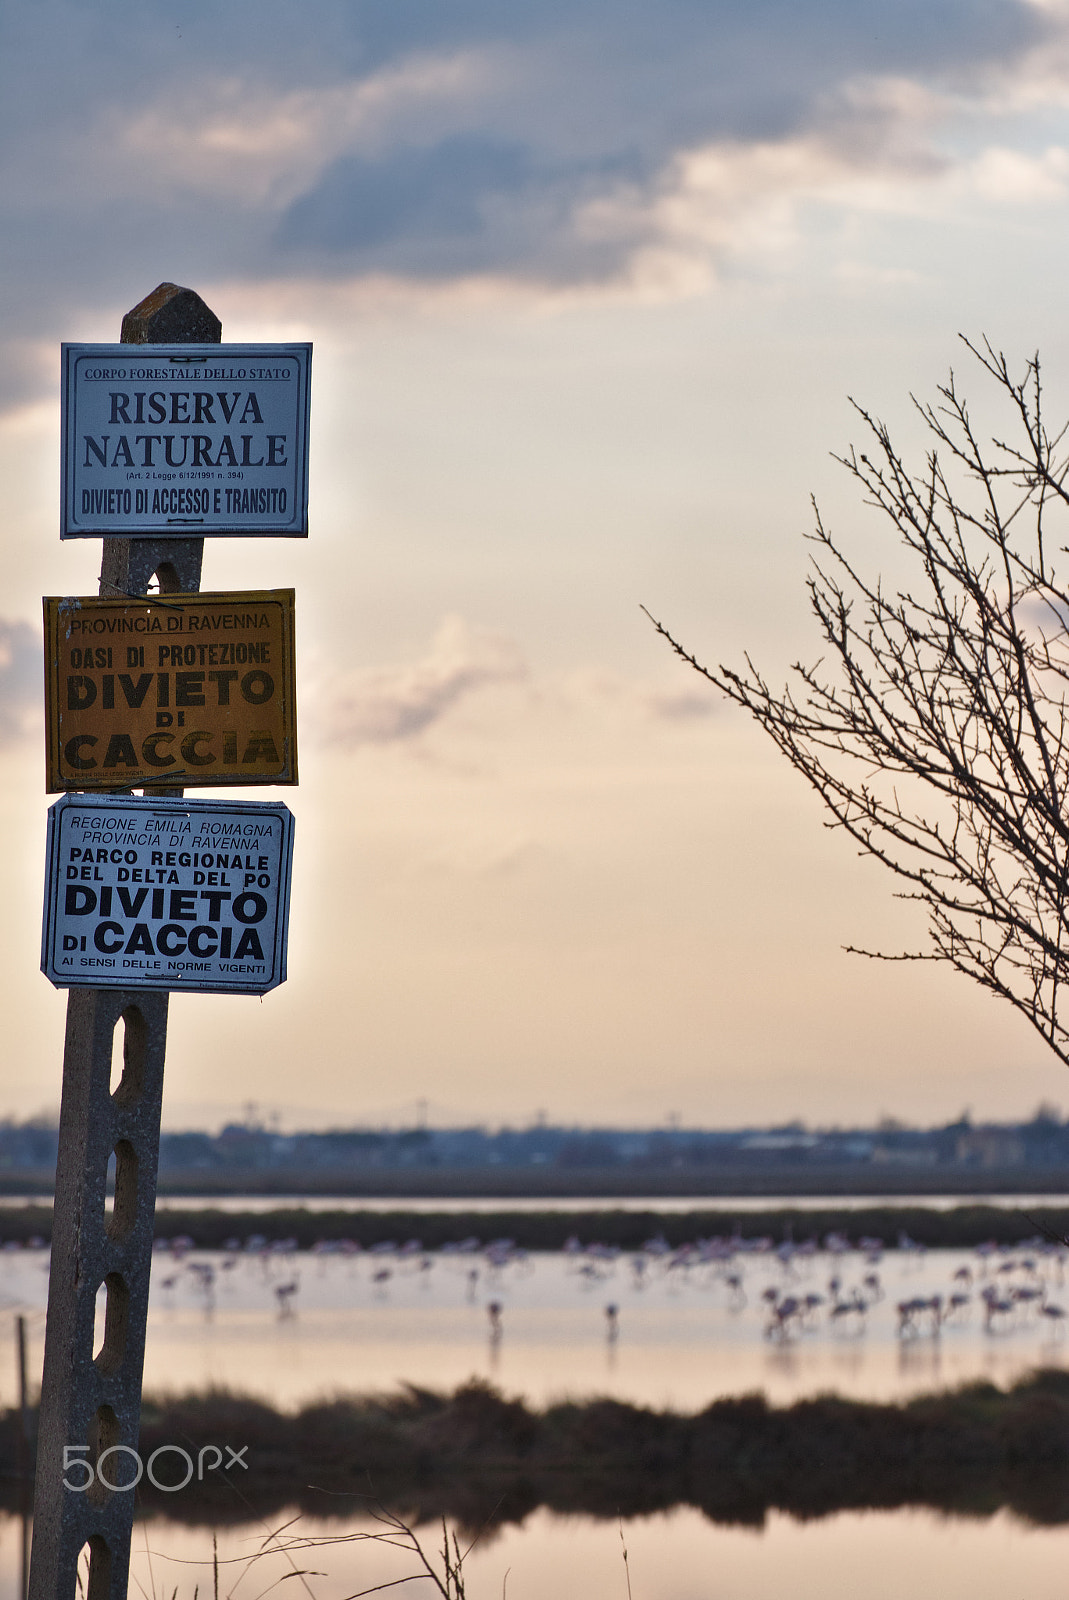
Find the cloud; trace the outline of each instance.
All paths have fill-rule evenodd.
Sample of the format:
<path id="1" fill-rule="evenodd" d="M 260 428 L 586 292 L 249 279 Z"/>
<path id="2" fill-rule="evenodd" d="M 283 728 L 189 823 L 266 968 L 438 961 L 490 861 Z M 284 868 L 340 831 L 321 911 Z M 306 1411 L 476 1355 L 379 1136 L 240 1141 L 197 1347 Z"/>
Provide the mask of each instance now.
<path id="1" fill-rule="evenodd" d="M 520 681 L 526 674 L 525 662 L 515 644 L 499 635 L 472 627 L 456 616 L 444 619 L 426 655 L 418 661 L 392 668 L 369 671 L 353 678 L 337 696 L 330 713 L 331 738 L 343 747 L 402 742 L 418 738 L 466 697 L 481 688 Z"/>
<path id="2" fill-rule="evenodd" d="M 1021 175 L 1039 204 L 1062 194 L 1060 157 L 1014 169 L 1014 114 L 1069 97 L 1069 21 L 1062 6 L 1012 0 L 684 0 L 532 0 L 510 7 L 493 0 L 308 0 L 298 9 L 282 0 L 188 0 L 178 15 L 161 0 L 116 0 L 95 9 L 74 0 L 10 0 L 0 11 L 0 338 L 20 342 L 20 360 L 0 362 L 0 399 L 14 400 L 55 380 L 32 354 L 58 337 L 106 337 L 97 319 L 126 308 L 164 277 L 197 284 L 394 279 L 420 287 L 484 280 L 551 293 L 576 289 L 693 291 L 725 264 L 792 248 L 799 207 L 815 197 L 848 203 L 865 183 L 924 184 L 977 151 L 954 155 L 946 133 L 976 115 L 1006 119 L 1006 152 L 977 168 L 978 190 L 998 202 Z"/>
<path id="3" fill-rule="evenodd" d="M 0 743 L 10 743 L 29 734 L 39 734 L 42 711 L 42 645 L 40 632 L 24 622 L 0 618 Z"/>
<path id="4" fill-rule="evenodd" d="M 707 718 L 717 713 L 722 707 L 722 697 L 713 691 L 705 692 L 699 689 L 692 691 L 649 691 L 644 699 L 649 715 L 661 720 L 672 721 L 688 721 Z"/>
<path id="5" fill-rule="evenodd" d="M 1052 146 L 1037 157 L 1002 147 L 992 147 L 984 152 L 972 166 L 972 179 L 978 194 L 995 202 L 1022 205 L 1051 200 L 1060 201 L 1065 198 L 1069 176 L 1069 152 L 1064 147 Z"/>
<path id="6" fill-rule="evenodd" d="M 591 714 L 603 722 L 611 719 L 634 727 L 638 723 L 658 722 L 682 724 L 701 722 L 718 714 L 725 703 L 723 696 L 711 686 L 697 679 L 694 688 L 668 688 L 599 667 L 586 667 L 541 684 L 542 698 L 561 711 Z"/>
<path id="7" fill-rule="evenodd" d="M 272 242 L 279 253 L 313 271 L 381 272 L 440 280 L 482 273 L 538 281 L 549 287 L 650 282 L 673 260 L 677 288 L 703 284 L 722 258 L 779 249 L 793 237 L 797 204 L 816 197 L 849 200 L 847 189 L 872 178 L 912 183 L 941 176 L 950 160 L 929 141 L 932 129 L 970 99 L 990 101 L 993 81 L 1031 60 L 1056 25 L 1031 6 L 997 2 L 963 16 L 954 0 L 919 12 L 826 3 L 798 8 L 760 0 L 749 9 L 670 3 L 666 13 L 638 5 L 623 22 L 596 4 L 580 7 L 566 26 L 555 6 L 532 7 L 522 52 L 486 20 L 481 80 L 453 126 L 402 128 L 372 151 L 342 155 L 285 208 Z M 679 269 L 689 257 L 706 267 L 695 275 Z M 597 108 L 597 118 L 575 114 L 577 105 Z"/>
<path id="8" fill-rule="evenodd" d="M 345 749 L 412 742 L 443 721 L 460 703 L 480 690 L 505 685 L 527 685 L 524 714 L 532 729 L 547 717 L 554 727 L 578 714 L 608 728 L 637 727 L 647 723 L 698 724 L 718 714 L 723 699 L 712 687 L 665 688 L 597 667 L 533 678 L 519 646 L 501 634 L 474 627 L 458 616 L 444 618 L 423 657 L 405 664 L 355 673 L 338 687 L 317 682 L 309 695 L 320 731 L 328 727 L 331 745 Z M 510 728 L 518 726 L 514 701 L 507 712 Z"/>

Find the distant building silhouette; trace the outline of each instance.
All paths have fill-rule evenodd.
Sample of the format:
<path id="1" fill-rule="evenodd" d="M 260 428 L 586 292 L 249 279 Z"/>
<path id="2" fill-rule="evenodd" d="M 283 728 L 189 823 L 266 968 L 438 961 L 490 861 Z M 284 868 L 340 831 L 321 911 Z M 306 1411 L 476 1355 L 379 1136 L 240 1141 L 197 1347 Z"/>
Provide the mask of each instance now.
<path id="1" fill-rule="evenodd" d="M 540 1119 L 529 1128 L 415 1127 L 402 1130 L 351 1128 L 283 1133 L 254 1121 L 229 1123 L 217 1134 L 193 1130 L 163 1134 L 160 1155 L 161 1186 L 193 1192 L 263 1191 L 405 1192 L 405 1183 L 422 1184 L 425 1192 L 495 1193 L 495 1185 L 511 1192 L 589 1192 L 686 1193 L 806 1192 L 893 1189 L 986 1186 L 995 1178 L 1069 1189 L 1069 1124 L 1050 1108 L 1042 1106 L 1026 1123 L 974 1123 L 968 1118 L 922 1130 L 886 1118 L 873 1128 L 808 1129 L 796 1121 L 778 1126 L 724 1129 L 566 1127 Z M 9 1193 L 50 1187 L 55 1166 L 58 1129 L 44 1119 L 0 1122 L 0 1187 Z"/>

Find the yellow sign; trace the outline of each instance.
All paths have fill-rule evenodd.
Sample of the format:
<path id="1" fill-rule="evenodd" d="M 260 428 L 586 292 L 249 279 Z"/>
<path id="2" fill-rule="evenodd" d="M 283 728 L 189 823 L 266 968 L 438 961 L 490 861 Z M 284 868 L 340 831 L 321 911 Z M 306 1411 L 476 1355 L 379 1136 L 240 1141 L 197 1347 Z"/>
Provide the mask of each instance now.
<path id="1" fill-rule="evenodd" d="M 44 599 L 46 706 L 47 791 L 115 789 L 297 783 L 294 623 L 294 590 L 268 591 L 155 595 L 142 598 L 48 597 Z"/>

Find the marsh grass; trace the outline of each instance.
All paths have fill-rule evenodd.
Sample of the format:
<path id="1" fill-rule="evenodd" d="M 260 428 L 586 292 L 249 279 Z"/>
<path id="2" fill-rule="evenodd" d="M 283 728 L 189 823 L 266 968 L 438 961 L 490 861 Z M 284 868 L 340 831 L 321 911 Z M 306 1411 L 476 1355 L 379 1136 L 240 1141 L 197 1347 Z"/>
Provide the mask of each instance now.
<path id="1" fill-rule="evenodd" d="M 445 1518 L 464 1531 L 522 1522 L 536 1508 L 615 1520 L 691 1505 L 717 1523 L 760 1526 L 771 1511 L 812 1518 L 843 1510 L 925 1506 L 948 1513 L 984 1516 L 1003 1506 L 1038 1524 L 1069 1523 L 1069 1372 L 1041 1371 L 1005 1391 L 983 1382 L 890 1405 L 823 1395 L 776 1408 L 760 1394 L 721 1399 L 691 1415 L 604 1398 L 559 1402 L 539 1410 L 477 1381 L 446 1394 L 412 1386 L 388 1396 L 354 1397 L 309 1406 L 291 1414 L 226 1392 L 144 1403 L 142 1449 L 180 1438 L 191 1448 L 241 1438 L 253 1470 L 235 1483 L 216 1473 L 178 1496 L 145 1492 L 143 1510 L 192 1524 L 248 1521 L 250 1514 L 273 1517 L 287 1508 L 317 1516 L 352 1516 L 373 1500 L 415 1526 Z"/>
<path id="2" fill-rule="evenodd" d="M 467 1600 L 466 1562 L 479 1540 L 479 1535 L 462 1540 L 458 1529 L 443 1517 L 440 1522 L 440 1541 L 434 1549 L 424 1543 L 416 1529 L 402 1517 L 379 1506 L 366 1513 L 378 1527 L 331 1536 L 309 1536 L 299 1532 L 300 1517 L 268 1530 L 256 1550 L 248 1554 L 220 1559 L 217 1534 L 213 1532 L 210 1600 L 260 1600 L 296 1579 L 310 1600 L 357 1600 L 411 1583 L 425 1583 L 444 1600 Z M 345 1594 L 318 1595 L 309 1580 L 329 1578 L 329 1573 L 317 1567 L 297 1565 L 294 1556 L 363 1544 L 392 1548 L 411 1558 L 411 1571 Z M 180 1585 L 158 1587 L 153 1574 L 152 1557 L 173 1561 L 177 1558 L 150 1550 L 146 1538 L 145 1553 L 150 1583 L 147 1587 L 136 1578 L 132 1581 L 144 1600 L 179 1600 L 180 1594 L 189 1592 Z M 289 1570 L 255 1588 L 254 1583 L 267 1576 L 261 1569 L 266 1561 L 282 1556 Z M 199 1600 L 201 1584 L 195 1581 L 191 1600 Z M 507 1570 L 502 1581 L 502 1600 L 507 1600 Z M 85 1593 L 82 1575 L 79 1570 L 79 1594 Z M 207 1562 L 184 1562 L 189 1565 L 206 1566 Z"/>

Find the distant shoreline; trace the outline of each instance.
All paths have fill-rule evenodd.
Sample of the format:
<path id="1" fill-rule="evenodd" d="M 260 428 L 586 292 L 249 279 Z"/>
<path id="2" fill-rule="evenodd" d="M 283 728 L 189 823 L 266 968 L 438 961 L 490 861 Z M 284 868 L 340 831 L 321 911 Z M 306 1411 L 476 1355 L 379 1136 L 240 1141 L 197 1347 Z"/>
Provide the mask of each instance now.
<path id="1" fill-rule="evenodd" d="M 1065 1194 L 1069 1204 L 1069 1169 L 991 1168 L 984 1171 L 884 1165 L 873 1166 L 694 1169 L 634 1169 L 625 1167 L 544 1169 L 495 1167 L 402 1170 L 374 1169 L 340 1178 L 337 1172 L 229 1172 L 206 1184 L 199 1174 L 162 1176 L 160 1194 L 269 1195 L 287 1193 L 355 1198 L 456 1199 L 521 1199 L 613 1198 L 623 1192 L 636 1199 L 789 1198 L 816 1195 L 900 1195 L 910 1197 L 935 1192 L 950 1194 Z"/>
<path id="2" fill-rule="evenodd" d="M 933 1194 L 962 1196 L 1064 1195 L 1069 1206 L 1069 1168 L 1008 1166 L 981 1168 L 881 1163 L 845 1166 L 797 1165 L 709 1168 L 553 1167 L 495 1166 L 456 1168 L 277 1169 L 227 1167 L 225 1171 L 163 1171 L 159 1183 L 159 1196 L 227 1199 L 291 1197 L 385 1200 L 523 1200 L 614 1199 L 623 1194 L 634 1200 L 788 1199 L 826 1196 L 919 1199 Z M 0 1168 L 0 1196 L 51 1196 L 54 1178 L 46 1168 Z"/>

